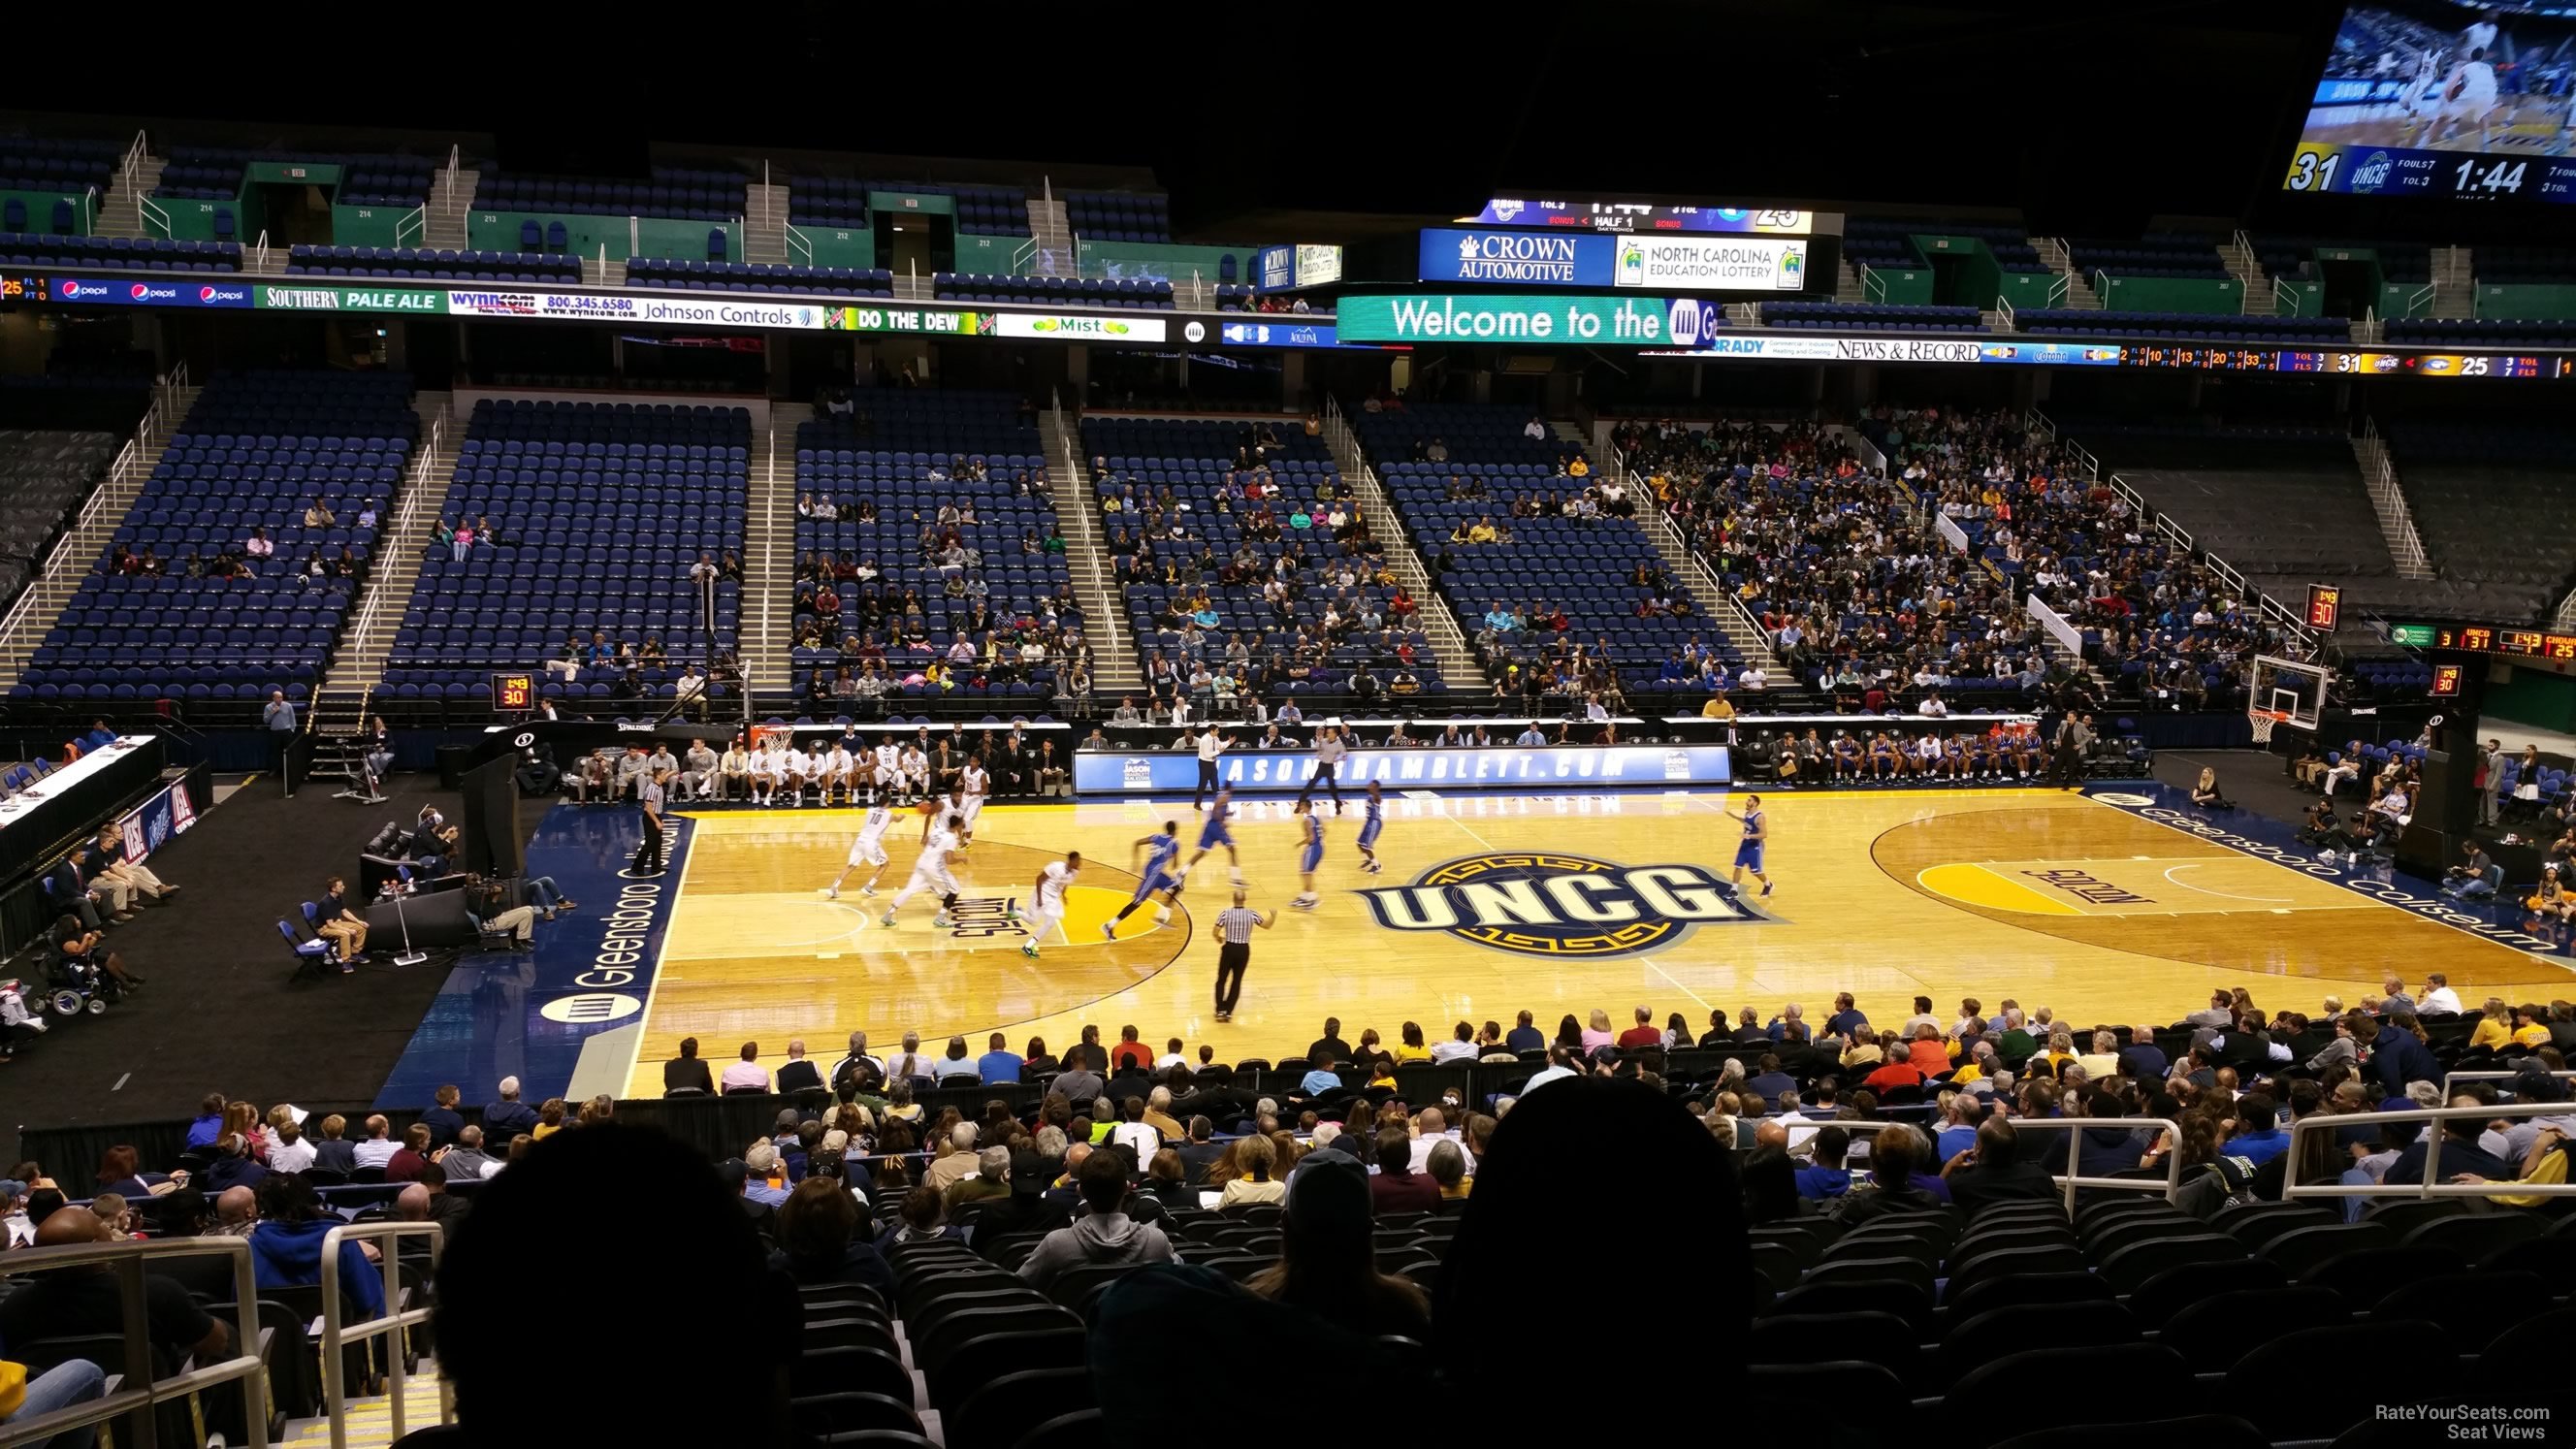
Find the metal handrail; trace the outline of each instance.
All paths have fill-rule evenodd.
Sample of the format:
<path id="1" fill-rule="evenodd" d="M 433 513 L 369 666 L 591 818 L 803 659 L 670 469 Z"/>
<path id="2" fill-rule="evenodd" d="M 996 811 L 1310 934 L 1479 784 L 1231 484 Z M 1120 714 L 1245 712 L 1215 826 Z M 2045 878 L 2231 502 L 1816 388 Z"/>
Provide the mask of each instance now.
<path id="1" fill-rule="evenodd" d="M 1717 608 L 1727 610 L 1761 645 L 1770 663 L 1780 666 L 1786 675 L 1789 662 L 1778 653 L 1777 646 L 1760 621 L 1714 571 L 1646 483 L 1637 476 L 1625 453 L 1612 443 L 1608 447 L 1620 478 L 1627 486 L 1639 516 L 1658 520 L 1652 527 L 1660 529 L 1682 559 L 1699 575 L 1707 593 L 1717 601 Z"/>
<path id="2" fill-rule="evenodd" d="M 428 1324 L 433 1311 L 426 1305 L 397 1311 L 404 1277 L 398 1238 L 426 1236 L 431 1246 L 430 1276 L 433 1280 L 444 1246 L 444 1230 L 438 1223 L 385 1221 L 339 1225 L 325 1234 L 320 1257 L 320 1295 L 323 1307 L 321 1345 L 325 1395 L 323 1407 L 329 1421 L 332 1449 L 347 1449 L 347 1419 L 342 1348 L 346 1345 Z M 397 1244 L 379 1257 L 377 1268 L 383 1277 L 386 1311 L 376 1319 L 354 1326 L 344 1322 L 345 1308 L 340 1292 L 339 1248 L 350 1241 L 380 1241 Z M 390 1394 L 390 1437 L 398 1442 L 405 1434 L 407 1372 L 399 1340 L 386 1355 Z M 442 1379 L 439 1397 L 439 1424 L 454 1423 L 453 1391 Z"/>
<path id="3" fill-rule="evenodd" d="M 1883 304 L 1886 296 L 1886 283 L 1878 275 L 1875 268 L 1864 262 L 1861 266 L 1861 282 L 1865 303 Z"/>
<path id="4" fill-rule="evenodd" d="M 2003 322 L 2007 331 L 2018 331 L 2016 312 L 2006 295 L 1999 293 L 1996 300 L 1996 310 Z"/>
<path id="5" fill-rule="evenodd" d="M 82 1427 L 133 1415 L 130 1442 L 141 1449 L 155 1449 L 159 1441 L 153 1408 L 194 1395 L 202 1389 L 237 1381 L 243 1384 L 245 1420 L 251 1449 L 266 1449 L 268 1416 L 265 1366 L 258 1351 L 257 1282 L 247 1238 L 208 1236 L 35 1247 L 0 1255 L 0 1278 L 94 1264 L 108 1264 L 119 1281 L 125 1360 L 130 1369 L 115 1391 L 89 1402 L 35 1417 L 20 1416 L 0 1425 L 0 1449 L 35 1444 Z M 216 1254 L 229 1258 L 238 1314 L 231 1329 L 233 1356 L 157 1380 L 148 1369 L 155 1359 L 145 1293 L 145 1260 Z"/>
<path id="6" fill-rule="evenodd" d="M 0 654 L 12 649 L 38 607 L 39 584 L 58 576 L 66 566 L 87 567 L 69 557 L 81 532 L 95 522 L 107 503 L 107 498 L 140 464 L 156 435 L 178 424 L 174 413 L 179 392 L 185 385 L 185 363 L 179 364 L 156 384 L 154 401 L 148 405 L 133 436 L 124 445 L 97 487 L 93 488 L 70 526 L 64 529 L 37 570 L 30 577 L 4 619 L 0 619 Z"/>
<path id="7" fill-rule="evenodd" d="M 2093 1189 L 2139 1192 L 2160 1192 L 2170 1202 L 2180 1187 L 2180 1152 L 2170 1149 L 2165 1153 L 2165 1179 L 2088 1177 L 2080 1175 L 2081 1130 L 2098 1127 L 2132 1130 L 2156 1126 L 2178 1143 L 2181 1129 L 2174 1119 L 2156 1117 L 2084 1118 L 2027 1118 L 2007 1116 L 2000 1119 L 2012 1125 L 2017 1133 L 2066 1129 L 2066 1172 L 2049 1174 L 2062 1187 L 2066 1209 L 2072 1216 L 2080 1190 Z M 1819 1127 L 1830 1126 L 1865 1135 L 1896 1126 L 1911 1126 L 1933 1138 L 1938 1133 L 1922 1123 L 1807 1118 Z"/>
<path id="8" fill-rule="evenodd" d="M 2453 1082 L 2494 1080 L 2507 1081 L 2531 1074 L 2514 1071 L 2453 1071 L 2445 1074 L 2442 1086 L 2447 1098 Z M 2561 1070 L 2539 1074 L 2565 1081 L 2576 1081 L 2576 1070 Z M 2576 1112 L 2576 1107 L 2571 1107 L 2570 1112 Z"/>
<path id="9" fill-rule="evenodd" d="M 410 484 L 405 488 L 402 506 L 382 534 L 382 546 L 371 558 L 371 565 L 390 570 L 401 555 L 399 549 L 421 511 L 422 502 L 435 481 L 431 474 L 443 444 L 448 418 L 434 417 L 426 444 L 414 460 Z M 370 578 L 366 601 L 353 625 L 344 634 L 353 655 L 373 649 L 371 639 L 383 610 L 386 593 L 383 577 Z M 358 723 L 363 727 L 371 701 L 373 689 L 381 676 L 384 659 L 379 655 L 376 666 L 377 677 L 358 686 Z M 322 699 L 318 692 L 305 715 L 305 733 L 319 733 Z M 416 556 L 421 540 L 410 538 L 410 549 Z M 407 610 L 410 596 L 407 589 L 399 607 Z"/>
<path id="10" fill-rule="evenodd" d="M 2427 1139 L 2422 1180 L 2407 1184 L 2284 1183 L 2284 1200 L 2306 1197 L 2439 1197 L 2576 1196 L 2576 1182 L 2548 1183 L 2494 1182 L 2463 1184 L 2444 1182 L 2439 1175 L 2440 1154 L 2448 1133 L 2436 1130 Z M 2531 1102 L 2463 1107 L 2421 1108 L 2400 1111 L 2344 1114 L 2314 1113 L 2291 1122 L 2288 1152 L 2292 1161 L 2299 1161 L 2302 1132 L 2394 1123 L 2435 1123 L 2464 1118 L 2490 1120 L 2500 1117 L 2567 1116 L 2570 1104 L 2559 1102 Z"/>
<path id="11" fill-rule="evenodd" d="M 173 237 L 173 230 L 167 210 L 150 198 L 137 193 L 136 198 L 138 218 L 138 224 L 148 237 L 152 234 L 151 224 L 157 220 L 160 229 L 158 234 L 163 240 Z"/>
<path id="12" fill-rule="evenodd" d="M 397 219 L 394 233 L 396 246 L 416 245 L 425 240 L 426 226 L 426 202 Z M 416 239 L 413 243 L 405 243 L 406 234 Z"/>

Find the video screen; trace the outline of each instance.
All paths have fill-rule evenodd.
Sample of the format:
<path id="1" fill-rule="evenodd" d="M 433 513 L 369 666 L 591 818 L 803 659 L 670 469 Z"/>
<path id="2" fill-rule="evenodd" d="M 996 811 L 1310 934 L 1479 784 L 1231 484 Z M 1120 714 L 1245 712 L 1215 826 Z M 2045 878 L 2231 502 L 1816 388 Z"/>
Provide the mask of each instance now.
<path id="1" fill-rule="evenodd" d="M 2351 7 L 2344 13 L 2301 135 L 2301 155 L 2340 152 L 2358 157 L 2383 147 L 2395 161 L 2405 153 L 2454 153 L 2532 160 L 2567 155 L 2576 136 L 2570 113 L 2571 81 L 2576 81 L 2576 17 L 2532 14 L 2528 7 L 2416 0 Z M 2360 185 L 2291 185 L 2293 190 L 2451 190 L 2451 186 L 2405 186 L 2366 176 Z"/>

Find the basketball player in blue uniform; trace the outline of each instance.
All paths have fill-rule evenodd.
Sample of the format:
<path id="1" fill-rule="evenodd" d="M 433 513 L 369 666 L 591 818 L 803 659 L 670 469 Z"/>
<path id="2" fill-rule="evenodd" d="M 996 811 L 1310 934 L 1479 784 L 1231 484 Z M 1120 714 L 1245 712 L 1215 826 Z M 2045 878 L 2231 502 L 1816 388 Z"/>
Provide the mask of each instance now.
<path id="1" fill-rule="evenodd" d="M 1227 852 L 1232 882 L 1239 886 L 1244 883 L 1236 843 L 1229 829 L 1232 795 L 1231 787 L 1220 786 L 1201 829 L 1197 848 L 1184 871 L 1195 868 L 1213 849 L 1222 846 Z"/>
<path id="2" fill-rule="evenodd" d="M 1743 824 L 1743 836 L 1735 856 L 1731 885 L 1739 887 L 1747 869 L 1762 883 L 1761 896 L 1767 898 L 1772 892 L 1774 884 L 1764 871 L 1764 852 L 1768 837 L 1767 820 L 1758 795 L 1748 795 L 1744 812 L 1726 811 L 1727 815 Z"/>
<path id="3" fill-rule="evenodd" d="M 1303 839 L 1299 863 L 1302 891 L 1288 903 L 1291 909 L 1312 910 L 1319 904 L 1320 898 L 1315 888 L 1315 874 L 1320 865 L 1324 849 L 1322 818 L 1315 814 L 1310 800 L 1300 799 L 1293 808 L 1294 815 L 1302 821 Z"/>
<path id="4" fill-rule="evenodd" d="M 1363 825 L 1355 842 L 1363 860 L 1362 871 L 1372 875 L 1382 872 L 1382 864 L 1378 859 L 1374 847 L 1383 827 L 1383 802 L 1381 788 L 1377 781 L 1373 780 L 1368 783 Z"/>
<path id="5" fill-rule="evenodd" d="M 1131 844 L 1131 871 L 1136 871 L 1138 852 L 1146 853 L 1139 884 L 1129 902 L 1102 929 L 1105 940 L 1116 940 L 1117 926 L 1159 892 L 1165 903 L 1156 909 L 1154 920 L 1157 925 L 1168 924 L 1183 887 L 1178 857 L 1177 820 L 1167 822 L 1160 832 L 1140 838 Z"/>

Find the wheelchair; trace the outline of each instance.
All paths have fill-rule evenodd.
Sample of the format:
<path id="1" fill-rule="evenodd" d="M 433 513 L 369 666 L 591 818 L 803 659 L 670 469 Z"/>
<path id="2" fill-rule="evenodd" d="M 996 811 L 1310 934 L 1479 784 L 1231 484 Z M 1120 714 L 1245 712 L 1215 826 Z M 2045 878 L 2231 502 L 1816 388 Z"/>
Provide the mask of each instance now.
<path id="1" fill-rule="evenodd" d="M 111 1004 L 122 1000 L 123 989 L 102 967 L 91 963 L 70 961 L 57 957 L 47 963 L 48 1004 L 55 1014 L 68 1018 L 82 1014 L 103 1015 Z"/>

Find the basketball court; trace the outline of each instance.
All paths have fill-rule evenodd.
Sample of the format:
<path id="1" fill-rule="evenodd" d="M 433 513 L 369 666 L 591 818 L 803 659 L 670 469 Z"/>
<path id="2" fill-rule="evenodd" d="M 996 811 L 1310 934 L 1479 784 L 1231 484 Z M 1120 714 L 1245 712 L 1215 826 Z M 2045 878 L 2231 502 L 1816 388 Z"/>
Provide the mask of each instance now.
<path id="1" fill-rule="evenodd" d="M 848 810 L 723 810 L 695 817 L 660 957 L 630 1048 L 624 1094 L 657 1095 L 660 1065 L 688 1035 L 720 1066 L 748 1039 L 773 1066 L 796 1035 L 827 1059 L 854 1026 L 884 1048 L 913 1028 L 935 1056 L 955 1032 L 979 1055 L 990 1030 L 1059 1047 L 1087 1024 L 1215 1045 L 1219 1058 L 1294 1055 L 1331 1015 L 1387 1033 L 1413 1019 L 1436 1041 L 1456 1022 L 1609 1010 L 1622 1027 L 1636 1004 L 1691 1018 L 1799 1000 L 1818 1011 L 1847 988 L 1880 1018 L 1899 1019 L 1916 993 L 1947 1014 L 1967 994 L 1994 1010 L 2004 994 L 2077 1023 L 2172 1021 L 2218 986 L 2246 986 L 2266 1009 L 2304 1009 L 2441 968 L 2465 998 L 2567 995 L 2572 972 L 2547 943 L 2441 918 L 2446 902 L 2299 855 L 2150 793 L 1887 789 L 1768 797 L 1774 896 L 1728 887 L 1742 792 L 1388 798 L 1380 875 L 1364 875 L 1352 844 L 1360 814 L 1328 815 L 1319 910 L 1291 912 L 1298 829 L 1286 800 L 1239 804 L 1235 831 L 1253 904 L 1280 917 L 1257 941 L 1241 1007 L 1231 1025 L 1213 1023 L 1213 947 L 1205 924 L 1230 897 L 1221 849 L 1195 870 L 1170 925 L 1141 910 L 1106 941 L 1099 929 L 1131 895 L 1130 844 L 1171 819 L 1194 848 L 1198 823 L 1186 801 L 992 807 L 955 872 L 966 888 L 954 926 L 933 928 L 933 902 L 917 897 L 888 929 L 879 920 L 919 846 L 918 816 L 899 818 L 879 897 L 824 899 L 862 817 Z M 1009 903 L 1026 901 L 1038 869 L 1072 849 L 1085 856 L 1065 927 L 1029 960 Z"/>

